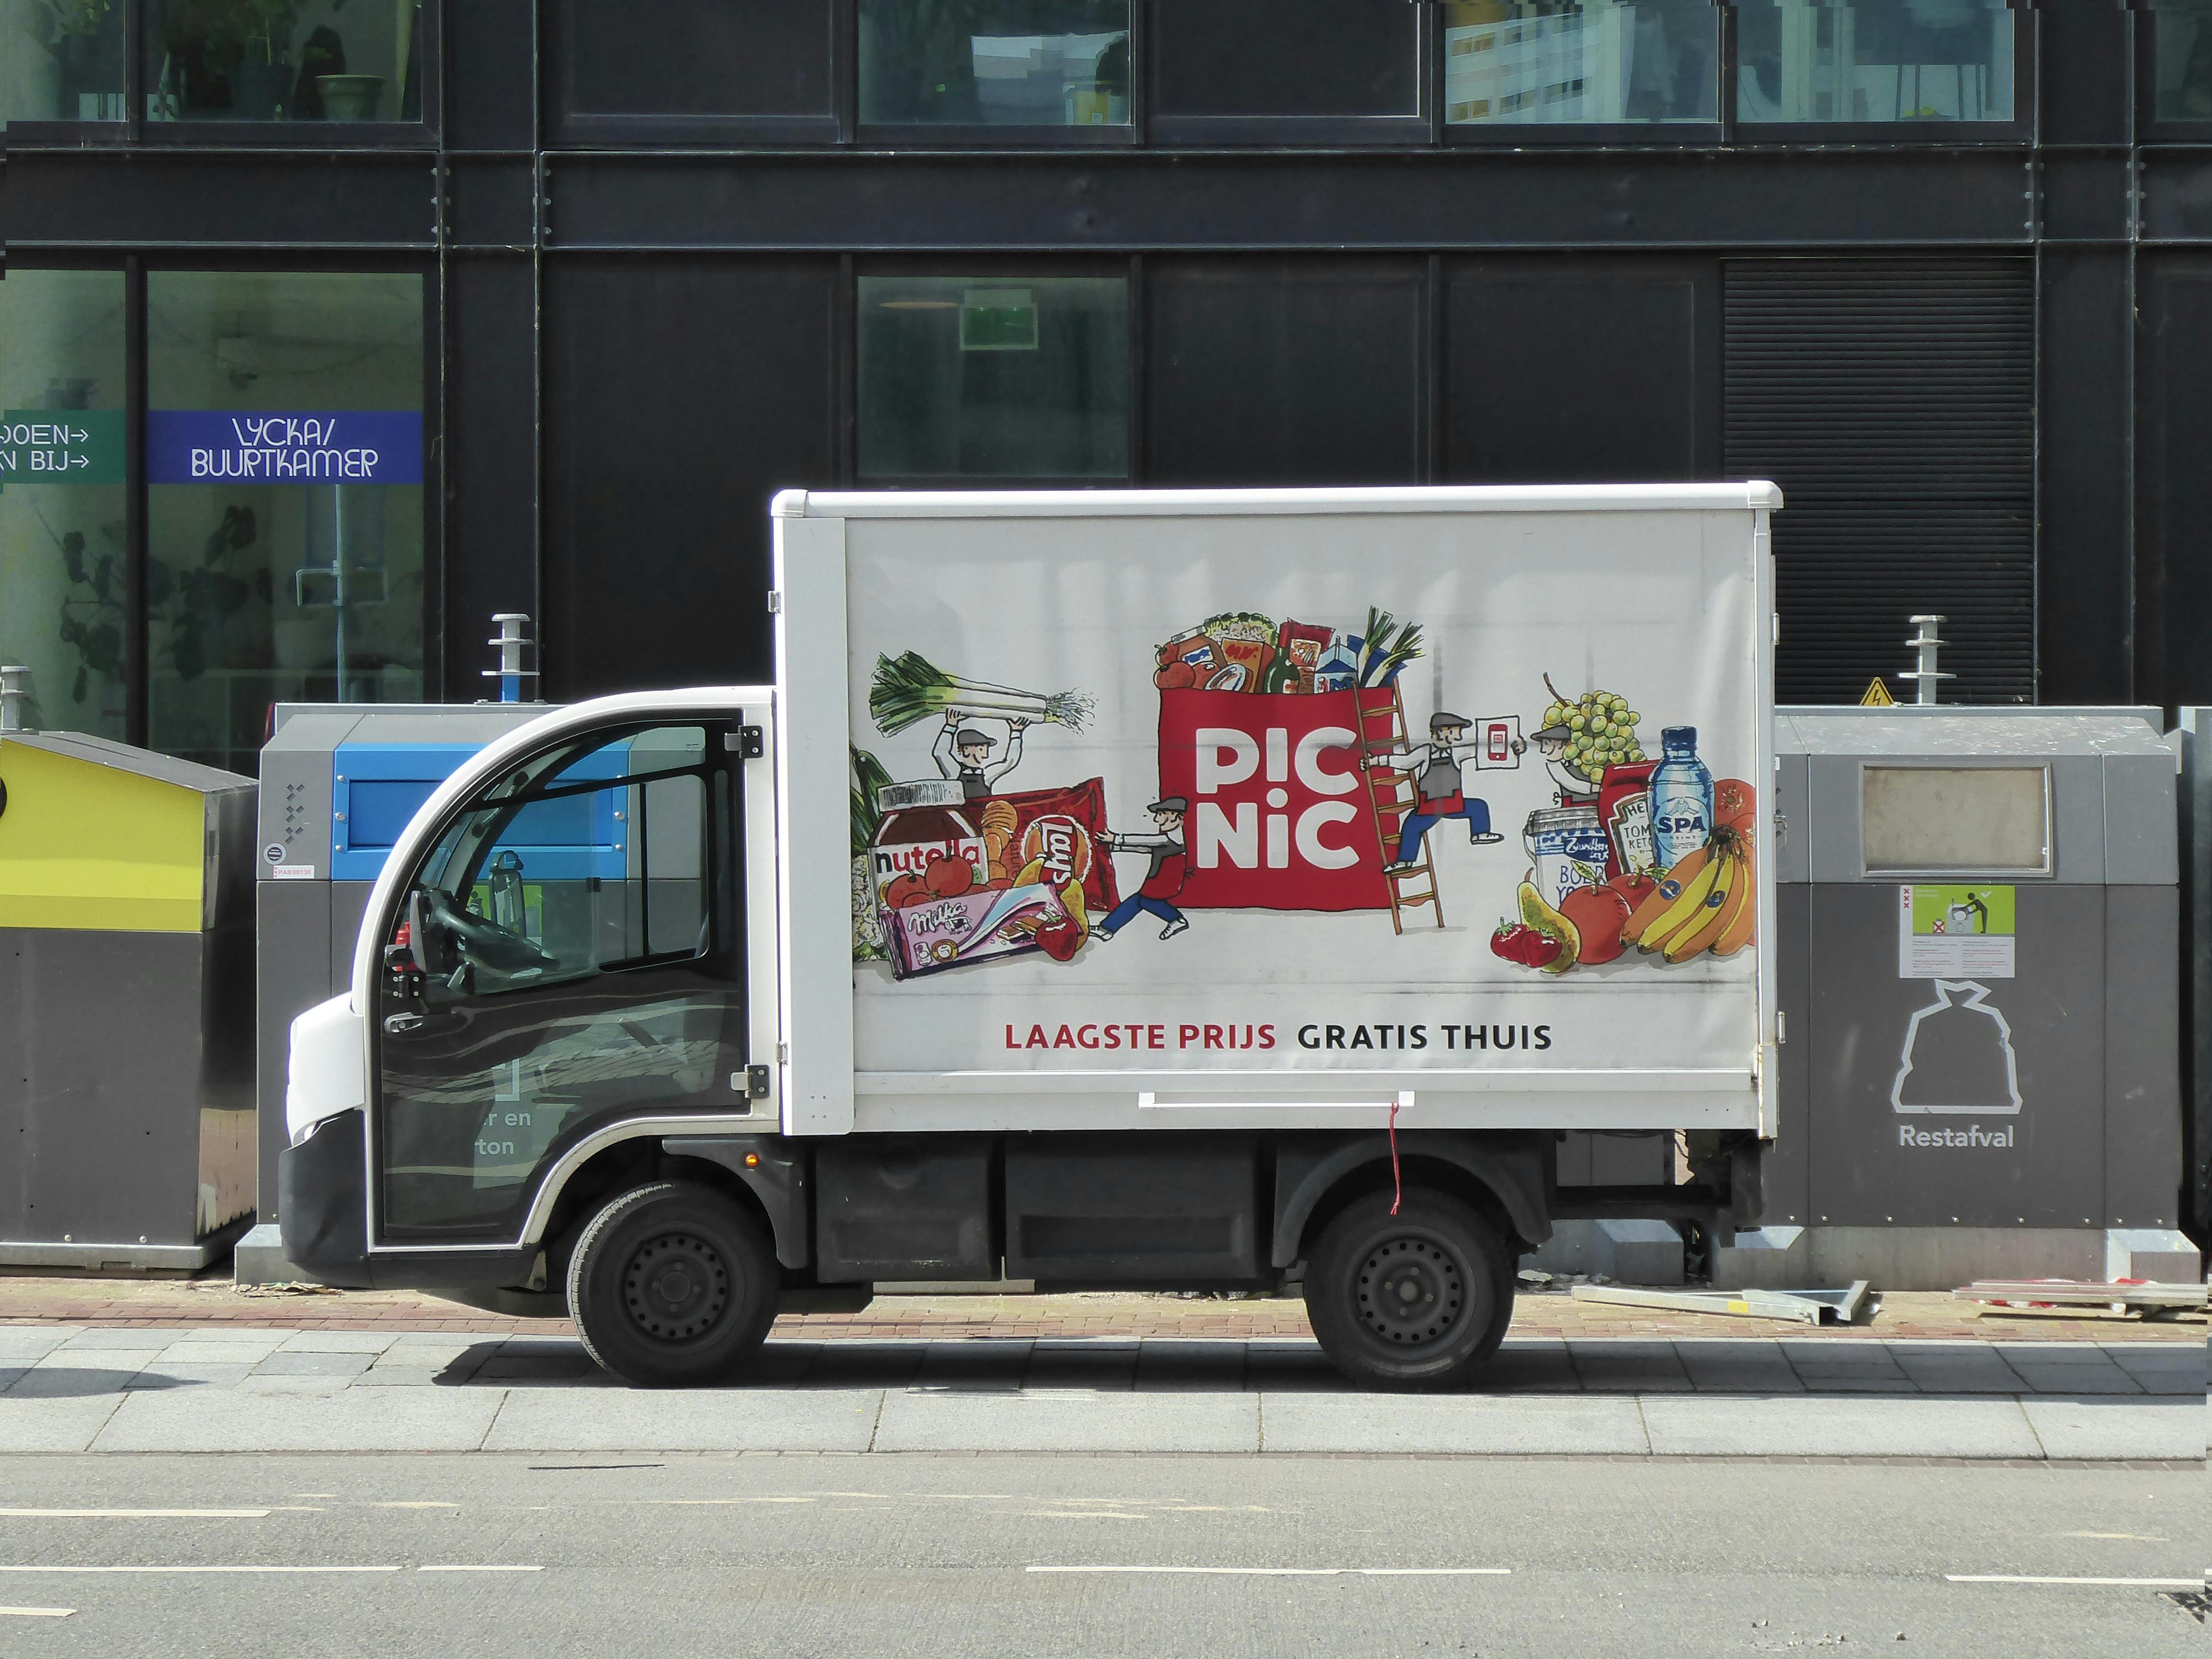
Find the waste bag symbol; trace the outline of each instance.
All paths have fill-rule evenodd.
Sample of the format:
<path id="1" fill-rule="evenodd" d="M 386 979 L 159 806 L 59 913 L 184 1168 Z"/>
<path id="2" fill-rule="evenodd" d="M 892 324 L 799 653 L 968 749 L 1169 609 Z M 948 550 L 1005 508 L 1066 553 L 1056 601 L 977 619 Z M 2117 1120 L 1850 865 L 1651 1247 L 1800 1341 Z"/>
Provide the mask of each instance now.
<path id="1" fill-rule="evenodd" d="M 1893 1085 L 1892 1105 L 1898 1114 L 2014 1115 L 2022 1106 L 2009 1025 L 2000 1010 L 1985 1003 L 1989 989 L 1978 982 L 1936 980 L 1936 1002 L 1913 1012 L 1906 1028 L 1899 1068 Z"/>

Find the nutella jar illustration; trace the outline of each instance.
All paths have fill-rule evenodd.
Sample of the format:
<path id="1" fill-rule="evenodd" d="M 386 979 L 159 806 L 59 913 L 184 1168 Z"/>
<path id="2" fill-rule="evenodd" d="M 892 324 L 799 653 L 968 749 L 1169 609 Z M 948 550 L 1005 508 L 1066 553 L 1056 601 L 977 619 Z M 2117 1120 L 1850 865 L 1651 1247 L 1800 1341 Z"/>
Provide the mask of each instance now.
<path id="1" fill-rule="evenodd" d="M 929 780 L 883 786 L 877 793 L 883 817 L 870 848 L 870 878 L 879 921 L 902 908 L 934 898 L 956 896 L 988 883 L 985 838 L 966 811 L 962 784 L 957 780 Z"/>

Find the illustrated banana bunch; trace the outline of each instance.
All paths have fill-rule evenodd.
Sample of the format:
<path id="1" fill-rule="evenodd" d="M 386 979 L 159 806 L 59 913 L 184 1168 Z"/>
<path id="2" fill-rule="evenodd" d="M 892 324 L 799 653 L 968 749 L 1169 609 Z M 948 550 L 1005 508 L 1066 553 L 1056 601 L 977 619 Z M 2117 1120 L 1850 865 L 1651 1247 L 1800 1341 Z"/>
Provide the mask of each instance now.
<path id="1" fill-rule="evenodd" d="M 1756 920 L 1756 883 L 1751 848 L 1745 839 L 1724 829 L 1716 834 L 1711 845 L 1684 857 L 1631 915 L 1622 938 L 1648 952 L 1658 951 L 1672 964 L 1708 951 L 1719 957 L 1732 955 L 1752 939 Z"/>

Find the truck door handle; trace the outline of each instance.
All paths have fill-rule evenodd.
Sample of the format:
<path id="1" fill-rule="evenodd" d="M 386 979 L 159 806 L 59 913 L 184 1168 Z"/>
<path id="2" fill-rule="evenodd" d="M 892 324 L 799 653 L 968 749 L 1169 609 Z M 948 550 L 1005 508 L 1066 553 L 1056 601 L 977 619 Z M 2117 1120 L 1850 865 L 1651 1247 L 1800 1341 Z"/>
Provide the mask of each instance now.
<path id="1" fill-rule="evenodd" d="M 383 1022 L 383 1030 L 387 1035 L 398 1036 L 416 1031 L 426 1024 L 426 1017 L 420 1013 L 403 1012 L 391 1014 L 386 1017 Z"/>

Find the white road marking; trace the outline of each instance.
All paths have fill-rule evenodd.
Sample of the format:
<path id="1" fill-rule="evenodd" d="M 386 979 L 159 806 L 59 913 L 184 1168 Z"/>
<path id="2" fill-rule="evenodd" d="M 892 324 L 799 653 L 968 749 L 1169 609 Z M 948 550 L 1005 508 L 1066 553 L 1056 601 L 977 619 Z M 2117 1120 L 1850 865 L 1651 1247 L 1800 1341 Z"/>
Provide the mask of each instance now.
<path id="1" fill-rule="evenodd" d="M 392 1501 L 371 1503 L 368 1507 L 402 1510 L 458 1509 L 461 1506 L 456 1503 L 431 1500 L 416 1500 L 412 1501 Z"/>
<path id="2" fill-rule="evenodd" d="M 1959 1583 L 1990 1583 L 2037 1585 L 2070 1585 L 2106 1587 L 2136 1587 L 2169 1589 L 2202 1589 L 2206 1586 L 2204 1579 L 2095 1577 L 2028 1576 L 2021 1575 L 1966 1575 L 1946 1574 L 1946 1581 Z"/>
<path id="3" fill-rule="evenodd" d="M 542 1565 L 535 1565 L 466 1564 L 420 1565 L 415 1571 L 427 1573 L 453 1572 L 525 1573 L 544 1571 Z"/>
<path id="4" fill-rule="evenodd" d="M 0 1606 L 0 1616 L 9 1616 L 38 1618 L 65 1618 L 73 1615 L 76 1610 L 72 1608 Z"/>
<path id="5" fill-rule="evenodd" d="M 404 1570 L 399 1566 L 337 1565 L 0 1565 L 0 1573 L 32 1574 L 357 1574 L 396 1573 Z"/>
<path id="6" fill-rule="evenodd" d="M 265 1518 L 271 1511 L 267 1509 L 58 1509 L 0 1508 L 0 1518 Z"/>
<path id="7" fill-rule="evenodd" d="M 1439 1567 L 1431 1568 L 1322 1567 L 1316 1568 L 1203 1565 L 1032 1565 L 1025 1566 L 1026 1572 L 1046 1574 L 1141 1574 L 1274 1577 L 1364 1576 L 1368 1577 L 1442 1577 L 1510 1576 L 1512 1570 L 1501 1567 Z"/>

